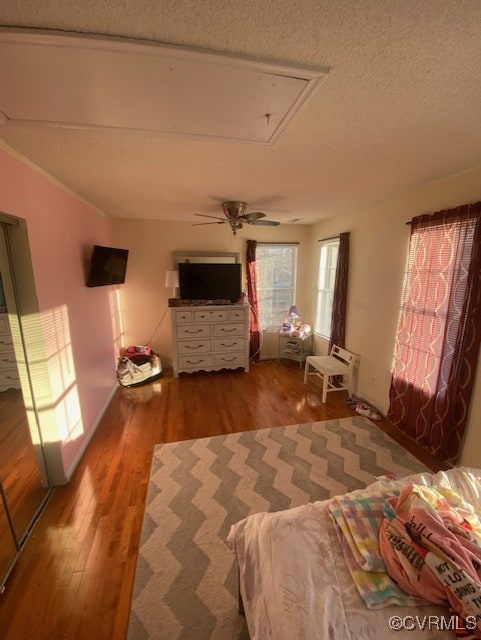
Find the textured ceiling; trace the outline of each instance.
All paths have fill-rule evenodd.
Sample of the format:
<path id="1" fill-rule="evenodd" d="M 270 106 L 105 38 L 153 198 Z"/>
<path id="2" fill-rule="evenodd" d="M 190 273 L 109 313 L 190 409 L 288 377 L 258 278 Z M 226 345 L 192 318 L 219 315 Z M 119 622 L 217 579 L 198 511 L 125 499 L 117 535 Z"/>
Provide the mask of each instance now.
<path id="1" fill-rule="evenodd" d="M 250 0 L 130 0 L 72 3 L 65 0 L 11 0 L 0 5 L 0 25 L 61 30 L 140 38 L 240 55 L 283 64 L 331 69 L 327 79 L 269 148 L 248 143 L 202 140 L 130 131 L 102 130 L 71 130 L 34 127 L 0 127 L 0 136 L 6 143 L 108 215 L 140 219 L 195 220 L 195 212 L 220 212 L 220 201 L 230 199 L 246 200 L 252 209 L 267 211 L 271 219 L 307 223 L 391 196 L 408 187 L 481 166 L 481 2 L 477 0 L 359 0 Z"/>
<path id="2" fill-rule="evenodd" d="M 2 28 L 0 32 L 0 111 L 3 115 L 4 126 L 28 125 L 75 129 L 110 128 L 223 140 L 272 144 L 309 97 L 315 91 L 328 70 L 303 70 L 299 67 L 269 64 L 239 56 L 205 52 L 199 49 L 167 45 L 134 39 L 50 31 Z"/>

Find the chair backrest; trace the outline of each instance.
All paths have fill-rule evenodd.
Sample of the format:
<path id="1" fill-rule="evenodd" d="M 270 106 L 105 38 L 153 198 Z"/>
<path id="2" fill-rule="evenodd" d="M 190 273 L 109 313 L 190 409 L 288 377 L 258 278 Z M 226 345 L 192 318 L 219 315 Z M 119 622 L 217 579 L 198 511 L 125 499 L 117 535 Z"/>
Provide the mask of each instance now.
<path id="1" fill-rule="evenodd" d="M 354 366 L 355 360 L 355 355 L 348 351 L 336 345 L 331 346 L 330 356 L 334 357 L 342 362 L 348 366 L 351 370 Z"/>

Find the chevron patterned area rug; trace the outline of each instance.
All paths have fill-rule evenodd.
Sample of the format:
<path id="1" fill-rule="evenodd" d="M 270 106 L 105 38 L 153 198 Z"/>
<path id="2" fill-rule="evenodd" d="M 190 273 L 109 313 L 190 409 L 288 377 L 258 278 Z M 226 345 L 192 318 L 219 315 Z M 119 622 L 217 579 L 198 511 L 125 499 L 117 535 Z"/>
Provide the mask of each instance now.
<path id="1" fill-rule="evenodd" d="M 133 593 L 128 640 L 240 640 L 249 639 L 244 619 L 237 611 L 237 573 L 232 554 L 225 541 L 231 525 L 252 513 L 264 511 L 276 511 L 327 498 L 366 486 L 378 476 L 388 473 L 404 474 L 426 470 L 425 466 L 364 417 L 357 417 L 267 429 L 160 445 L 155 448 Z"/>

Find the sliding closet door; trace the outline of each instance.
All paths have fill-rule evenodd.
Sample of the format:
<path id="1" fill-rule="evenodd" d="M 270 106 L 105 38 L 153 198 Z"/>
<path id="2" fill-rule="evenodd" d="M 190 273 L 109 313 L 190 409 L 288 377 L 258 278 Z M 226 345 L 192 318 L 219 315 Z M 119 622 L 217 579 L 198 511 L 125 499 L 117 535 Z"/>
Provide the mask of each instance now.
<path id="1" fill-rule="evenodd" d="M 3 579 L 7 574 L 18 552 L 18 547 L 12 531 L 5 504 L 3 487 L 0 481 L 0 586 L 3 582 Z M 0 594 L 2 590 L 0 587 Z"/>
<path id="2" fill-rule="evenodd" d="M 40 434 L 37 428 L 33 408 L 26 406 L 24 396 L 31 397 L 28 372 L 23 347 L 23 338 L 17 303 L 17 293 L 11 265 L 8 235 L 5 225 L 0 223 L 0 480 L 3 496 L 0 507 L 0 586 L 3 582 L 5 565 L 12 556 L 12 551 L 16 552 L 21 546 L 33 521 L 44 503 L 50 489 L 42 484 L 43 471 L 40 467 L 43 463 Z M 10 526 L 15 536 L 14 545 L 7 534 Z M 22 374 L 19 369 L 19 363 L 22 364 Z"/>

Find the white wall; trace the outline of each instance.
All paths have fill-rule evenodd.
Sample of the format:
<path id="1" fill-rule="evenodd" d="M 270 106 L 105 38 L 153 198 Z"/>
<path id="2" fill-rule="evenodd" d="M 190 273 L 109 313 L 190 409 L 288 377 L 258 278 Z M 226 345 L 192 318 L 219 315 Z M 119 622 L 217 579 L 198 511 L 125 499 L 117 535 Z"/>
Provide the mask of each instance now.
<path id="1" fill-rule="evenodd" d="M 242 264 L 245 265 L 246 242 L 250 238 L 262 242 L 299 242 L 299 260 L 297 278 L 297 303 L 301 311 L 307 307 L 307 288 L 308 272 L 307 267 L 309 226 L 281 225 L 277 227 L 246 226 L 234 237 L 228 225 L 194 226 L 190 223 L 128 220 L 114 220 L 115 244 L 130 250 L 126 282 L 121 288 L 121 301 L 123 312 L 125 344 L 144 344 L 150 341 L 151 346 L 160 354 L 163 364 L 171 364 L 172 353 L 171 342 L 170 317 L 167 311 L 168 298 L 172 296 L 172 290 L 165 287 L 165 272 L 173 268 L 173 252 L 178 251 L 194 252 L 203 251 L 239 253 Z M 277 356 L 278 340 L 276 336 L 265 336 L 261 357 Z M 245 272 L 243 272 L 243 288 L 247 290 Z M 161 319 L 161 323 L 152 340 L 150 339 Z"/>
<path id="2" fill-rule="evenodd" d="M 346 348 L 360 355 L 358 394 L 371 402 L 383 412 L 387 412 L 389 401 L 388 396 L 394 343 L 409 235 L 409 228 L 405 223 L 414 216 L 481 200 L 481 169 L 420 186 L 403 195 L 367 208 L 346 212 L 342 215 L 320 222 L 312 227 L 309 260 L 309 269 L 312 274 L 317 271 L 318 251 L 318 239 L 332 236 L 344 231 L 351 231 L 349 283 L 346 341 Z M 481 467 L 481 363 L 478 368 L 465 443 L 461 459 L 462 464 Z M 319 338 L 315 340 L 317 353 L 324 353 L 327 347 L 324 341 Z M 315 296 L 315 286 L 311 281 L 309 298 L 314 305 Z"/>

